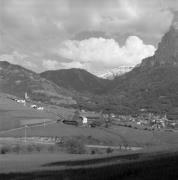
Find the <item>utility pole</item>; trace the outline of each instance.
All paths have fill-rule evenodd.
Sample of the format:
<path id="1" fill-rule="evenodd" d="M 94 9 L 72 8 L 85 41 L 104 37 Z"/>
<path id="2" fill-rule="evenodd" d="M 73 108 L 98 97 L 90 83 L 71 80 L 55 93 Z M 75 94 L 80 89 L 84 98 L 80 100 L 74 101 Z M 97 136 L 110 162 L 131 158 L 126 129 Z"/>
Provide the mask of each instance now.
<path id="1" fill-rule="evenodd" d="M 25 145 L 27 141 L 27 130 L 28 126 L 26 124 L 25 127 Z"/>

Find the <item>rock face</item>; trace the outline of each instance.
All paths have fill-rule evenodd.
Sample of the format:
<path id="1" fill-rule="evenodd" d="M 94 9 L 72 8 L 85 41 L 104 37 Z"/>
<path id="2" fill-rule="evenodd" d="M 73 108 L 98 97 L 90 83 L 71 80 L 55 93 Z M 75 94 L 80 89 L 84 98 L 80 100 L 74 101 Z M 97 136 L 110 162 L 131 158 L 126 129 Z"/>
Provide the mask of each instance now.
<path id="1" fill-rule="evenodd" d="M 137 111 L 141 108 L 144 108 L 150 111 L 161 112 L 173 112 L 178 106 L 178 28 L 177 24 L 178 20 L 178 16 L 176 16 L 170 29 L 163 37 L 159 44 L 154 56 L 144 59 L 140 65 L 140 66 L 135 68 L 130 72 L 122 76 L 117 78 L 112 81 L 108 90 L 109 97 L 112 94 L 115 98 L 117 106 L 119 111 L 120 107 L 126 108 L 128 112 L 131 111 Z"/>
<path id="2" fill-rule="evenodd" d="M 169 64 L 174 65 L 178 65 L 178 13 L 175 13 L 175 17 L 174 18 L 171 26 L 169 31 L 164 35 L 161 41 L 158 46 L 158 50 L 156 51 L 154 56 L 144 59 L 141 65 L 144 66 L 157 66 L 167 64 L 167 65 Z"/>
<path id="3" fill-rule="evenodd" d="M 11 94 L 20 97 L 24 98 L 25 92 L 29 94 L 31 98 L 37 100 L 51 102 L 49 101 L 59 100 L 58 103 L 72 103 L 73 101 L 68 92 L 68 91 L 45 79 L 40 77 L 38 74 L 32 71 L 26 69 L 18 65 L 14 65 L 9 63 L 5 61 L 0 61 L 0 91 L 2 92 Z"/>

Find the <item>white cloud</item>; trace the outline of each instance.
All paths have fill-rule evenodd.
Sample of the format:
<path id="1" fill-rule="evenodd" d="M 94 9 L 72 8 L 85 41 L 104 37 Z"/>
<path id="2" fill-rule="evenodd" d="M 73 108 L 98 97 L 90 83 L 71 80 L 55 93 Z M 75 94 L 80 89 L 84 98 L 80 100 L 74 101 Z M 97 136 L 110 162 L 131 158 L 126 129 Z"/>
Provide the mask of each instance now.
<path id="1" fill-rule="evenodd" d="M 88 70 L 98 69 L 110 67 L 115 67 L 119 65 L 135 64 L 143 58 L 152 54 L 153 48 L 145 44 L 137 39 L 129 38 L 124 47 L 121 47 L 116 41 L 123 44 L 123 40 L 129 35 L 135 35 L 140 37 L 145 42 L 156 46 L 165 32 L 169 29 L 173 15 L 173 10 L 178 10 L 178 0 L 169 0 L 165 1 L 159 0 L 91 0 L 87 1 L 81 0 L 51 0 L 0 0 L 0 5 L 2 1 L 3 6 L 0 6 L 0 16 L 2 16 L 0 30 L 2 37 L 0 40 L 0 52 L 7 52 L 7 54 L 1 55 L 0 59 L 6 59 L 10 62 L 24 66 L 38 72 L 48 69 L 73 67 L 88 68 Z M 114 39 L 96 39 L 91 38 L 83 41 L 64 41 L 68 39 L 73 39 L 78 34 L 87 31 L 94 32 L 99 31 L 103 31 L 105 35 L 100 37 L 110 37 Z M 55 49 L 64 40 L 63 47 L 60 47 L 59 53 L 70 59 L 64 60 L 59 56 L 56 56 Z M 25 52 L 30 57 L 20 57 L 20 52 Z M 16 50 L 19 54 L 12 52 Z M 93 37 L 91 34 L 86 37 Z M 45 58 L 48 62 L 43 62 Z M 69 62 L 71 58 L 73 62 Z"/>
<path id="2" fill-rule="evenodd" d="M 13 64 L 17 64 L 23 66 L 27 68 L 33 69 L 37 68 L 37 65 L 33 63 L 28 59 L 29 57 L 28 55 L 19 53 L 20 52 L 14 51 L 10 54 L 1 54 L 0 57 L 0 61 L 7 61 Z"/>
<path id="3" fill-rule="evenodd" d="M 86 68 L 84 63 L 83 65 L 81 62 L 74 61 L 72 62 L 67 63 L 65 62 L 66 63 L 61 63 L 62 67 L 62 68 L 66 69 L 75 68 L 79 68 L 83 69 Z"/>
<path id="4" fill-rule="evenodd" d="M 142 59 L 153 55 L 155 51 L 155 47 L 151 45 L 148 45 L 144 44 L 142 40 L 135 36 L 130 36 L 126 41 L 125 45 L 122 47 L 113 39 L 96 38 L 92 38 L 80 41 L 74 40 L 68 40 L 63 42 L 60 47 L 58 51 L 59 55 L 69 59 L 73 60 L 72 64 L 77 64 L 77 62 L 80 66 L 84 67 L 89 70 L 94 70 L 106 68 L 112 68 L 123 65 L 133 66 L 141 62 Z M 71 62 L 70 65 L 72 65 Z"/>
<path id="5" fill-rule="evenodd" d="M 45 70 L 54 70 L 59 68 L 59 63 L 55 60 L 44 60 L 43 59 L 42 64 Z"/>

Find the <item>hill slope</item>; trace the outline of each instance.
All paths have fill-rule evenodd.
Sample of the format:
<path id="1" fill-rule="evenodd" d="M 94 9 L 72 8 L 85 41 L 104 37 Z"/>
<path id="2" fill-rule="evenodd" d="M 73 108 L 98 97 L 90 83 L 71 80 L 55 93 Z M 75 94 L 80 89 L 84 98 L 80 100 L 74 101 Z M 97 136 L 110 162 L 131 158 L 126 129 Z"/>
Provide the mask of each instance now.
<path id="1" fill-rule="evenodd" d="M 53 71 L 47 71 L 40 74 L 41 76 L 42 77 L 47 79 L 53 82 L 59 86 L 70 90 L 74 90 L 78 92 L 93 93 L 100 94 L 98 93 L 103 93 L 104 89 L 108 82 L 108 80 L 106 80 L 99 78 L 96 76 L 90 73 L 85 70 L 81 69 L 77 69 L 73 68 L 74 69 L 65 69 Z"/>
<path id="2" fill-rule="evenodd" d="M 32 108 L 30 108 L 30 104 L 26 103 L 25 105 L 21 103 L 18 103 L 10 98 L 11 97 L 15 97 L 11 95 L 0 93 L 0 131 L 3 130 L 15 128 L 18 128 L 25 125 L 21 124 L 24 120 L 40 120 L 41 119 L 43 123 L 43 119 L 50 120 L 56 120 L 56 117 L 54 113 L 52 113 L 45 111 L 39 111 Z M 38 122 L 40 121 L 36 121 Z M 0 135 L 2 135 L 1 133 Z"/>
<path id="3" fill-rule="evenodd" d="M 7 93 L 18 96 L 19 97 L 24 97 L 25 92 L 27 92 L 30 96 L 30 98 L 35 100 L 42 101 L 58 103 L 70 103 L 74 103 L 74 101 L 70 96 L 70 92 L 64 89 L 59 87 L 55 84 L 43 78 L 42 78 L 36 73 L 32 71 L 26 69 L 18 65 L 14 65 L 9 63 L 5 61 L 0 61 L 0 91 L 6 93 Z"/>

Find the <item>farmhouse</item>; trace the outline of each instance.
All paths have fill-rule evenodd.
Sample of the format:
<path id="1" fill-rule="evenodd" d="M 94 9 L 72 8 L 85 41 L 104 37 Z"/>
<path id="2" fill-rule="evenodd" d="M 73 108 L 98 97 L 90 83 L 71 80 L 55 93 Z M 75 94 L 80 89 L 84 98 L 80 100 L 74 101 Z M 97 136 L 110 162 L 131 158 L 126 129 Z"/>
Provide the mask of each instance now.
<path id="1" fill-rule="evenodd" d="M 99 113 L 94 112 L 90 112 L 80 111 L 82 112 L 76 111 L 73 117 L 73 121 L 77 121 L 80 124 L 84 126 L 90 125 L 94 125 L 94 123 L 97 127 L 97 125 L 99 126 L 102 122 L 103 119 L 101 114 Z"/>
<path id="2" fill-rule="evenodd" d="M 29 107 L 36 109 L 37 109 L 37 105 L 34 104 Z"/>
<path id="3" fill-rule="evenodd" d="M 18 103 L 26 103 L 26 101 L 24 100 L 17 100 Z"/>
<path id="4" fill-rule="evenodd" d="M 38 107 L 37 110 L 42 111 L 44 110 L 44 107 Z"/>

